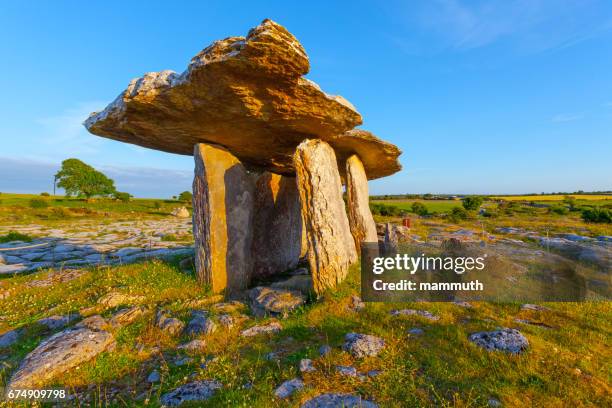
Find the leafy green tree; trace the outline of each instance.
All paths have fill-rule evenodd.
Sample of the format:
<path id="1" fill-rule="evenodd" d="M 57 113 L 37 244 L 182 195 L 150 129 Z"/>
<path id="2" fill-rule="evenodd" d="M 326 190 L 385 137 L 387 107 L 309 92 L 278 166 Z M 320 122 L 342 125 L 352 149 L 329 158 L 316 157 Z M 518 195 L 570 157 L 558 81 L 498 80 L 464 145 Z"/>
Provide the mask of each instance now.
<path id="1" fill-rule="evenodd" d="M 192 193 L 188 191 L 183 191 L 185 192 L 180 193 L 178 197 L 179 201 L 184 202 L 191 202 L 192 200 Z"/>
<path id="2" fill-rule="evenodd" d="M 482 197 L 478 196 L 467 196 L 462 200 L 463 206 L 466 210 L 476 210 L 482 205 L 483 201 L 484 201 Z"/>
<path id="3" fill-rule="evenodd" d="M 132 197 L 132 195 L 126 192 L 122 192 L 116 191 L 113 194 L 113 198 L 120 201 L 125 202 L 129 202 Z"/>
<path id="4" fill-rule="evenodd" d="M 602 223 L 612 223 L 612 210 L 598 207 L 592 208 L 584 208 L 581 213 L 582 218 L 585 222 Z"/>
<path id="5" fill-rule="evenodd" d="M 449 217 L 451 221 L 456 223 L 462 220 L 466 220 L 469 216 L 469 215 L 466 209 L 459 207 L 454 207 L 449 215 Z"/>
<path id="6" fill-rule="evenodd" d="M 85 163 L 75 158 L 70 158 L 62 162 L 62 166 L 55 176 L 58 181 L 57 186 L 65 190 L 67 196 L 84 196 L 87 198 L 94 196 L 107 196 L 116 192 L 114 184 L 114 181 Z"/>

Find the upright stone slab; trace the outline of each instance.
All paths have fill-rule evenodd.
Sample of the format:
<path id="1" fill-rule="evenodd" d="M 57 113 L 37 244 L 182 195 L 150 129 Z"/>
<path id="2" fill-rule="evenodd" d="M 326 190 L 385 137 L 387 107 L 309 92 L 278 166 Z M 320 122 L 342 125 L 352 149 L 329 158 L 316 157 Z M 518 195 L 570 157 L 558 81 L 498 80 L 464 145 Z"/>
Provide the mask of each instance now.
<path id="1" fill-rule="evenodd" d="M 229 294 L 248 287 L 252 266 L 251 250 L 252 240 L 252 221 L 254 184 L 251 177 L 238 159 L 223 147 L 201 143 L 194 146 L 195 172 L 193 187 L 193 229 L 195 241 L 195 263 L 198 279 L 201 283 L 210 285 L 215 293 L 225 292 Z"/>
<path id="2" fill-rule="evenodd" d="M 350 228 L 355 244 L 357 251 L 360 252 L 360 246 L 362 242 L 372 242 L 376 243 L 378 241 L 376 227 L 374 220 L 369 207 L 368 179 L 362 162 L 357 155 L 352 155 L 346 162 L 346 188 L 348 200 L 348 216 Z"/>
<path id="3" fill-rule="evenodd" d="M 328 144 L 320 140 L 305 140 L 297 148 L 294 158 L 294 165 L 296 169 L 298 190 L 300 195 L 301 209 L 305 225 L 308 242 L 308 257 L 315 291 L 320 294 L 325 288 L 334 287 L 346 277 L 350 264 L 356 261 L 357 257 L 354 241 L 351 234 L 342 196 L 342 186 L 334 151 Z"/>
<path id="4" fill-rule="evenodd" d="M 285 176 L 268 172 L 263 172 L 256 181 L 254 204 L 252 259 L 254 263 L 253 272 L 253 278 L 263 278 L 296 267 L 301 256 L 305 255 L 305 237 L 300 207 L 300 200 L 295 177 Z"/>

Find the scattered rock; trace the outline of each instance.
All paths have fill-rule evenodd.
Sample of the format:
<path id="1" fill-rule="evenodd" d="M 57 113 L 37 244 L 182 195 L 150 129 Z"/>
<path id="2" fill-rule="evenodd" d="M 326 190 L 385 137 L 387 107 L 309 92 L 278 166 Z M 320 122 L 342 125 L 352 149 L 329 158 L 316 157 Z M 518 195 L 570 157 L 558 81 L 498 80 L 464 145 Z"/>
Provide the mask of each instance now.
<path id="1" fill-rule="evenodd" d="M 213 380 L 204 380 L 202 381 L 197 381 L 186 384 L 170 392 L 165 394 L 160 398 L 160 402 L 164 405 L 171 407 L 180 405 L 185 402 L 194 401 L 203 401 L 212 397 L 218 389 L 222 388 L 222 384 L 220 382 Z"/>
<path id="2" fill-rule="evenodd" d="M 12 330 L 5 333 L 0 336 L 0 348 L 10 347 L 12 345 L 18 341 L 20 334 L 20 330 L 18 329 L 14 329 L 16 330 Z"/>
<path id="3" fill-rule="evenodd" d="M 277 322 L 272 322 L 266 325 L 257 325 L 242 331 L 241 334 L 242 337 L 250 337 L 262 334 L 272 334 L 280 332 L 282 328 L 281 324 Z"/>
<path id="4" fill-rule="evenodd" d="M 516 354 L 520 353 L 527 349 L 529 344 L 528 341 L 521 332 L 515 329 L 503 328 L 504 329 L 487 332 L 482 332 L 474 333 L 469 336 L 469 340 L 473 342 L 477 345 L 491 351 L 498 350 Z"/>
<path id="5" fill-rule="evenodd" d="M 177 356 L 174 361 L 174 365 L 178 366 L 182 366 L 187 365 L 193 363 L 194 359 L 190 357 L 185 357 Z"/>
<path id="6" fill-rule="evenodd" d="M 378 405 L 370 401 L 362 399 L 361 397 L 349 394 L 326 393 L 310 399 L 300 406 L 303 408 L 378 408 Z"/>
<path id="7" fill-rule="evenodd" d="M 375 377 L 381 374 L 381 371 L 379 370 L 371 370 L 367 372 L 366 375 L 370 377 Z"/>
<path id="8" fill-rule="evenodd" d="M 125 294 L 117 291 L 113 291 L 108 293 L 98 300 L 97 304 L 107 309 L 116 307 L 122 305 L 129 305 L 142 302 L 144 297 L 140 296 Z"/>
<path id="9" fill-rule="evenodd" d="M 161 378 L 161 376 L 160 374 L 156 369 L 149 374 L 147 378 L 147 382 L 152 383 L 156 383 L 160 382 Z"/>
<path id="10" fill-rule="evenodd" d="M 355 367 L 349 366 L 342 366 L 340 365 L 335 367 L 336 371 L 343 375 L 352 377 L 356 377 L 357 375 L 357 371 Z"/>
<path id="11" fill-rule="evenodd" d="M 220 316 L 219 317 L 219 323 L 226 328 L 229 329 L 234 328 L 232 327 L 236 324 L 234 317 L 228 314 L 224 314 Z"/>
<path id="12" fill-rule="evenodd" d="M 401 310 L 395 310 L 391 311 L 391 315 L 395 316 L 399 316 L 403 315 L 406 316 L 411 315 L 415 315 L 423 317 L 432 321 L 436 321 L 439 320 L 439 316 L 434 315 L 430 312 L 429 311 L 410 309 L 403 309 Z"/>
<path id="13" fill-rule="evenodd" d="M 316 371 L 316 369 L 313 365 L 313 363 L 311 359 L 301 359 L 299 364 L 299 368 L 300 372 L 304 373 L 308 372 L 312 372 Z"/>
<path id="14" fill-rule="evenodd" d="M 521 310 L 541 311 L 549 311 L 550 309 L 544 306 L 533 304 L 524 304 L 521 306 Z"/>
<path id="15" fill-rule="evenodd" d="M 203 340 L 199 339 L 195 339 L 193 340 L 192 340 L 187 343 L 181 345 L 177 347 L 179 349 L 191 352 L 198 352 L 203 351 L 206 347 L 206 342 Z"/>
<path id="16" fill-rule="evenodd" d="M 37 323 L 45 327 L 49 330 L 53 331 L 65 328 L 67 326 L 71 323 L 77 320 L 81 317 L 79 313 L 72 313 L 74 314 L 62 315 L 63 316 L 57 315 L 51 316 L 38 320 Z"/>
<path id="17" fill-rule="evenodd" d="M 488 406 L 493 408 L 497 408 L 502 407 L 502 404 L 498 399 L 494 398 L 489 398 L 487 402 Z"/>
<path id="18" fill-rule="evenodd" d="M 454 304 L 461 307 L 466 308 L 473 308 L 472 304 L 466 301 L 454 301 L 453 304 Z"/>
<path id="19" fill-rule="evenodd" d="M 190 336 L 202 335 L 209 335 L 213 333 L 217 329 L 217 325 L 209 318 L 206 311 L 193 311 L 192 314 L 192 318 L 185 329 L 185 333 Z"/>
<path id="20" fill-rule="evenodd" d="M 286 381 L 279 386 L 275 391 L 275 395 L 277 398 L 284 399 L 289 397 L 295 392 L 302 389 L 305 386 L 302 380 L 298 378 L 294 378 L 294 379 Z"/>
<path id="21" fill-rule="evenodd" d="M 332 348 L 328 345 L 322 345 L 321 347 L 320 345 L 319 352 L 320 356 L 325 356 L 332 352 Z"/>
<path id="22" fill-rule="evenodd" d="M 75 328 L 87 328 L 100 331 L 103 330 L 107 330 L 109 325 L 106 319 L 99 315 L 93 315 L 83 320 L 76 325 Z"/>
<path id="23" fill-rule="evenodd" d="M 343 346 L 344 350 L 351 353 L 355 357 L 359 358 L 364 357 L 377 356 L 384 347 L 385 343 L 383 339 L 372 335 L 353 333 L 348 333 L 345 337 L 345 342 Z"/>
<path id="24" fill-rule="evenodd" d="M 254 314 L 258 316 L 262 316 L 267 314 L 276 315 L 281 315 L 285 316 L 287 313 L 304 304 L 305 300 L 303 296 L 300 292 L 286 290 L 260 286 L 252 289 L 249 293 L 249 296 Z"/>
<path id="25" fill-rule="evenodd" d="M 178 335 L 183 329 L 186 325 L 180 320 L 169 316 L 163 311 L 159 311 L 157 315 L 156 321 L 156 325 L 164 332 L 172 336 Z"/>
<path id="26" fill-rule="evenodd" d="M 365 308 L 365 304 L 361 299 L 360 297 L 356 295 L 352 295 L 351 297 L 351 301 L 350 308 L 355 311 L 360 311 L 364 309 Z"/>
<path id="27" fill-rule="evenodd" d="M 141 306 L 133 306 L 135 307 L 121 309 L 110 318 L 110 324 L 114 327 L 122 327 L 132 323 L 142 316 L 147 312 L 147 309 Z"/>
<path id="28" fill-rule="evenodd" d="M 422 335 L 424 332 L 424 330 L 420 328 L 412 328 L 408 330 L 408 333 L 412 335 Z"/>
<path id="29" fill-rule="evenodd" d="M 187 218 L 191 217 L 191 215 L 187 209 L 187 208 L 183 206 L 181 207 L 174 208 L 171 212 L 171 215 L 178 218 Z"/>
<path id="30" fill-rule="evenodd" d="M 29 354 L 25 358 L 18 369 L 13 375 L 7 388 L 37 388 L 47 383 L 59 375 L 64 373 L 93 358 L 99 354 L 113 347 L 115 343 L 113 336 L 109 332 L 102 330 L 96 330 L 85 327 L 77 327 L 57 333 L 45 340 Z"/>

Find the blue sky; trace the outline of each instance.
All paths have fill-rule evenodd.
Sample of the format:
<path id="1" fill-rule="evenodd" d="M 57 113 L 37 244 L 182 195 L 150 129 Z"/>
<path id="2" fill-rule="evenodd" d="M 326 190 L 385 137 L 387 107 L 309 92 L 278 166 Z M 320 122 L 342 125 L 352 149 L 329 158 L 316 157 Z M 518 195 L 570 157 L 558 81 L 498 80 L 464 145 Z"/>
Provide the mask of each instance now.
<path id="1" fill-rule="evenodd" d="M 80 124 L 91 111 L 101 109 L 121 92 L 132 79 L 146 72 L 167 69 L 182 72 L 192 56 L 216 39 L 243 34 L 267 17 L 285 26 L 303 43 L 312 64 L 308 76 L 328 92 L 343 95 L 356 106 L 364 118 L 363 127 L 401 147 L 404 170 L 396 175 L 369 183 L 371 193 L 516 193 L 612 189 L 612 3 L 608 1 L 441 1 L 259 2 L 230 3 L 226 2 L 46 1 L 4 1 L 0 3 L 0 90 L 0 191 L 27 192 L 50 191 L 52 175 L 63 158 L 77 157 L 112 175 L 119 189 L 141 196 L 167 197 L 190 188 L 193 165 L 191 157 L 158 152 L 89 135 Z"/>

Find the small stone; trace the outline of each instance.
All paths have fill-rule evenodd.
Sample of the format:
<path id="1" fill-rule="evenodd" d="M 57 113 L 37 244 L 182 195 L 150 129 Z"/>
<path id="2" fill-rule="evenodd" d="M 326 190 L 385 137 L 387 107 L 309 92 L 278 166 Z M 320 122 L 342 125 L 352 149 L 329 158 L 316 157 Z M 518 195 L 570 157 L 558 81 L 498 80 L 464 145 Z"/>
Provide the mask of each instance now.
<path id="1" fill-rule="evenodd" d="M 473 308 L 473 307 L 469 302 L 465 301 L 454 301 L 453 304 L 454 304 L 461 307 L 466 308 Z"/>
<path id="2" fill-rule="evenodd" d="M 264 355 L 264 359 L 267 361 L 276 361 L 280 360 L 280 353 L 278 352 L 270 352 Z"/>
<path id="3" fill-rule="evenodd" d="M 371 377 L 375 377 L 381 374 L 381 371 L 379 370 L 371 370 L 367 372 L 367 376 Z"/>
<path id="4" fill-rule="evenodd" d="M 155 383 L 160 382 L 161 378 L 161 377 L 160 373 L 156 370 L 155 370 L 151 372 L 147 378 L 147 382 L 151 383 Z"/>
<path id="5" fill-rule="evenodd" d="M 99 299 L 97 303 L 107 309 L 116 307 L 122 305 L 128 305 L 141 302 L 144 298 L 140 296 L 125 294 L 117 291 L 113 291 L 108 293 Z"/>
<path id="6" fill-rule="evenodd" d="M 495 408 L 500 407 L 502 407 L 502 403 L 498 400 L 495 398 L 489 398 L 487 402 L 489 407 Z"/>
<path id="7" fill-rule="evenodd" d="M 20 331 L 16 329 L 17 330 L 12 330 L 7 332 L 0 336 L 0 348 L 10 347 L 12 345 L 18 341 L 20 335 Z"/>
<path id="8" fill-rule="evenodd" d="M 193 358 L 187 357 L 178 357 L 174 360 L 174 364 L 177 366 L 182 366 L 190 364 L 194 361 Z"/>
<path id="9" fill-rule="evenodd" d="M 521 306 L 521 310 L 541 311 L 549 311 L 550 309 L 544 306 L 533 304 L 524 304 Z"/>
<path id="10" fill-rule="evenodd" d="M 491 351 L 497 350 L 517 354 L 526 350 L 529 344 L 528 341 L 521 332 L 515 329 L 504 328 L 504 329 L 487 332 L 480 332 L 469 335 L 469 340 L 479 346 Z"/>
<path id="11" fill-rule="evenodd" d="M 299 368 L 300 372 L 304 373 L 307 372 L 312 372 L 316 371 L 316 369 L 313 365 L 313 363 L 311 359 L 301 359 L 299 364 Z"/>
<path id="12" fill-rule="evenodd" d="M 433 315 L 431 312 L 422 310 L 408 309 L 404 309 L 400 310 L 395 310 L 391 311 L 391 315 L 394 316 L 402 316 L 417 315 L 425 318 L 432 321 L 436 321 L 439 320 L 439 316 Z"/>
<path id="13" fill-rule="evenodd" d="M 279 322 L 273 322 L 267 325 L 260 325 L 252 327 L 242 331 L 241 334 L 242 337 L 250 337 L 262 334 L 272 334 L 277 333 L 281 331 L 282 327 Z"/>
<path id="14" fill-rule="evenodd" d="M 363 399 L 359 396 L 348 394 L 326 393 L 310 399 L 300 406 L 303 408 L 378 408 L 378 405 L 370 401 Z"/>
<path id="15" fill-rule="evenodd" d="M 99 315 L 94 315 L 89 317 L 88 317 L 77 324 L 74 328 L 88 328 L 94 330 L 104 330 L 108 328 L 108 323 L 106 319 Z"/>
<path id="16" fill-rule="evenodd" d="M 372 335 L 353 333 L 348 333 L 345 337 L 345 342 L 343 346 L 344 350 L 351 353 L 355 357 L 359 358 L 366 357 L 376 357 L 384 347 L 385 343 L 383 339 Z"/>
<path id="17" fill-rule="evenodd" d="M 142 316 L 146 313 L 146 309 L 141 306 L 134 306 L 134 307 L 122 309 L 113 315 L 110 320 L 110 324 L 114 327 L 122 327 L 132 323 Z"/>
<path id="18" fill-rule="evenodd" d="M 67 326 L 74 321 L 79 319 L 81 317 L 77 312 L 73 314 L 63 315 L 64 316 L 57 315 L 51 316 L 38 320 L 37 323 L 44 326 L 49 330 L 57 330 L 62 329 Z"/>
<path id="19" fill-rule="evenodd" d="M 204 350 L 206 347 L 206 342 L 203 340 L 199 339 L 195 339 L 191 341 L 182 345 L 178 346 L 178 350 L 179 349 L 191 352 L 196 352 Z"/>
<path id="20" fill-rule="evenodd" d="M 329 345 L 323 345 L 318 349 L 319 353 L 321 357 L 328 355 L 330 352 L 331 354 L 332 349 Z"/>
<path id="21" fill-rule="evenodd" d="M 267 314 L 276 315 L 285 315 L 305 303 L 304 296 L 299 292 L 260 286 L 253 289 L 249 292 L 249 296 L 254 314 L 258 316 L 263 316 Z"/>
<path id="22" fill-rule="evenodd" d="M 275 395 L 277 398 L 284 399 L 289 397 L 295 392 L 303 388 L 304 384 L 302 380 L 298 378 L 294 378 L 294 379 L 286 381 L 279 386 L 275 391 Z"/>
<path id="23" fill-rule="evenodd" d="M 424 330 L 420 328 L 412 328 L 408 330 L 408 333 L 412 335 L 422 335 L 424 332 Z"/>
<path id="24" fill-rule="evenodd" d="M 185 402 L 194 401 L 203 401 L 212 397 L 218 389 L 222 388 L 222 384 L 220 382 L 213 380 L 206 380 L 202 381 L 197 381 L 186 384 L 170 392 L 163 395 L 160 400 L 163 405 L 171 407 L 178 406 Z"/>
<path id="25" fill-rule="evenodd" d="M 190 336 L 194 336 L 202 334 L 205 335 L 209 335 L 216 331 L 217 327 L 215 323 L 208 317 L 206 311 L 196 311 L 192 313 L 192 320 L 188 324 L 185 330 L 186 334 Z"/>
<path id="26" fill-rule="evenodd" d="M 181 207 L 174 208 L 171 212 L 171 215 L 178 218 L 188 218 L 192 216 L 190 214 L 186 207 L 183 206 Z"/>
<path id="27" fill-rule="evenodd" d="M 235 324 L 235 318 L 228 314 L 224 314 L 219 317 L 219 323 L 223 326 L 228 329 L 231 329 Z"/>
<path id="28" fill-rule="evenodd" d="M 365 308 L 365 304 L 358 295 L 354 295 L 352 296 L 351 297 L 351 303 L 350 307 L 353 311 L 357 311 L 357 312 L 362 310 Z"/>
<path id="29" fill-rule="evenodd" d="M 172 336 L 177 335 L 182 331 L 185 325 L 183 322 L 178 319 L 171 317 L 167 315 L 163 311 L 159 311 L 157 315 L 156 321 L 156 325 L 164 332 Z"/>
<path id="30" fill-rule="evenodd" d="M 357 371 L 355 367 L 349 366 L 336 366 L 336 371 L 343 375 L 352 377 L 356 377 L 357 375 Z"/>

